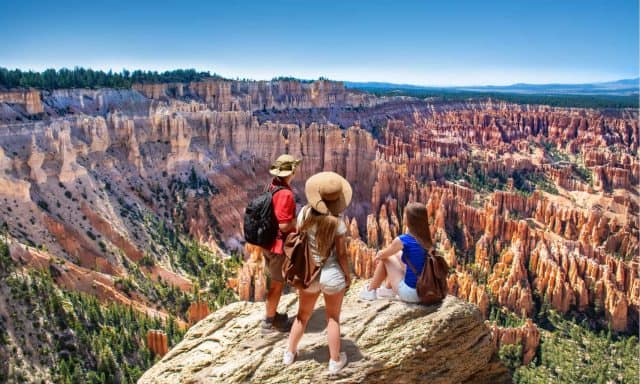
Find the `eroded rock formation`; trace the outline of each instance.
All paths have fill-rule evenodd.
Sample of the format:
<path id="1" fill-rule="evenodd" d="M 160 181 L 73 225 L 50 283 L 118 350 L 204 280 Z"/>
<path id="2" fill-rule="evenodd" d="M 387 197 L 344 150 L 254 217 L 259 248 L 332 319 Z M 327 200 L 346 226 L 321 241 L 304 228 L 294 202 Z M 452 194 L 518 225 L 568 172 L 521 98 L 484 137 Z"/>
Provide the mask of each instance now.
<path id="1" fill-rule="evenodd" d="M 199 301 L 191 304 L 188 310 L 188 321 L 190 325 L 192 325 L 205 318 L 210 314 L 208 303 L 205 301 Z"/>
<path id="2" fill-rule="evenodd" d="M 168 350 L 168 344 L 167 335 L 163 331 L 159 330 L 149 330 L 147 333 L 147 345 L 148 349 L 158 356 L 161 357 L 167 354 Z"/>
<path id="3" fill-rule="evenodd" d="M 525 365 L 529 364 L 535 356 L 540 340 L 540 333 L 536 326 L 531 319 L 527 319 L 524 325 L 515 328 L 511 327 L 500 327 L 494 324 L 487 322 L 490 327 L 493 342 L 497 349 L 504 345 L 511 344 L 522 346 L 522 363 Z"/>
<path id="4" fill-rule="evenodd" d="M 25 109 L 26 113 L 31 115 L 34 114 L 42 113 L 44 110 L 42 105 L 40 92 L 36 90 L 23 90 L 19 91 L 0 91 L 0 103 L 17 104 L 21 105 Z"/>
<path id="5" fill-rule="evenodd" d="M 438 307 L 427 307 L 387 301 L 364 303 L 357 300 L 358 285 L 348 293 L 343 304 L 341 317 L 342 349 L 347 353 L 349 362 L 345 369 L 333 379 L 349 382 L 364 382 L 373 383 L 395 381 L 413 382 L 425 378 L 435 383 L 492 382 L 496 383 L 509 382 L 508 372 L 495 360 L 495 349 L 488 329 L 483 323 L 476 307 L 450 296 Z M 140 383 L 167 383 L 210 380 L 230 383 L 251 382 L 269 383 L 286 382 L 325 381 L 328 356 L 325 332 L 321 332 L 325 325 L 323 309 L 316 309 L 318 316 L 313 316 L 301 343 L 301 350 L 296 362 L 284 369 L 281 360 L 287 342 L 286 338 L 266 339 L 260 334 L 258 325 L 263 315 L 263 305 L 259 303 L 239 302 L 228 306 L 212 314 L 189 330 L 182 342 L 177 345 L 154 366 L 141 377 Z M 295 294 L 281 298 L 280 310 L 294 315 L 296 304 Z M 445 359 L 448 369 L 444 372 L 439 369 Z"/>
<path id="6" fill-rule="evenodd" d="M 627 331 L 636 327 L 640 302 L 638 223 L 640 162 L 637 158 L 639 135 L 637 111 L 558 108 L 480 100 L 464 102 L 435 102 L 404 98 L 379 98 L 330 82 L 236 82 L 223 79 L 185 84 L 143 84 L 131 90 L 53 90 L 0 102 L 0 221 L 7 223 L 8 235 L 20 242 L 42 246 L 71 265 L 115 278 L 128 276 L 131 266 L 147 255 L 153 262 L 138 268 L 152 279 L 191 291 L 192 286 L 166 239 L 179 233 L 208 246 L 219 257 L 244 250 L 241 216 L 248 201 L 259 194 L 269 181 L 268 164 L 285 151 L 303 160 L 292 186 L 301 206 L 305 179 L 317 171 L 332 170 L 342 174 L 353 184 L 353 202 L 345 214 L 349 219 L 348 253 L 358 277 L 371 277 L 375 252 L 403 232 L 402 209 L 410 201 L 425 203 L 431 234 L 453 271 L 448 282 L 452 293 L 477 305 L 485 317 L 492 302 L 522 316 L 532 316 L 544 300 L 559 312 L 597 313 L 598 320 L 616 330 Z M 261 259 L 250 251 L 234 285 L 243 299 L 263 300 L 265 288 Z M 26 121 L 27 108 L 37 115 Z"/>
<path id="7" fill-rule="evenodd" d="M 245 244 L 245 253 L 249 256 L 238 273 L 237 282 L 237 289 L 240 300 L 264 301 L 266 294 L 266 287 L 265 264 L 262 248 L 249 244 Z"/>

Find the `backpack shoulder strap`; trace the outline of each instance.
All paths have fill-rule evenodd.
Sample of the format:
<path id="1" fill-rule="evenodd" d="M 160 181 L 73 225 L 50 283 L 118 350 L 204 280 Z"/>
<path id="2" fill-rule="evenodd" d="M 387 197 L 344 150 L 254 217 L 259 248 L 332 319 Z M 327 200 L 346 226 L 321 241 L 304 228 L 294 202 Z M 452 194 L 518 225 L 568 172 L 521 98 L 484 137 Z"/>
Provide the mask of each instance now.
<path id="1" fill-rule="evenodd" d="M 302 225 L 297 229 L 299 233 L 302 233 L 307 234 L 307 231 L 310 225 L 309 222 L 309 216 L 311 213 L 311 208 L 309 205 L 305 205 L 302 209 L 302 219 L 303 217 Z M 331 253 L 325 257 L 321 257 L 321 261 L 317 264 L 318 269 L 322 269 L 324 265 L 327 261 Z"/>
<path id="2" fill-rule="evenodd" d="M 416 269 L 410 260 L 409 257 L 405 257 L 404 253 L 402 256 L 402 258 L 406 260 L 407 264 L 411 269 L 416 276 L 417 278 L 419 274 Z M 425 263 L 426 265 L 426 261 L 432 256 L 431 252 L 425 249 Z"/>
<path id="3" fill-rule="evenodd" d="M 272 195 L 273 195 L 279 191 L 288 188 L 281 186 L 275 186 L 275 188 L 271 191 L 270 191 Z M 267 191 L 269 191 L 270 186 L 267 186 L 266 192 Z"/>
<path id="4" fill-rule="evenodd" d="M 274 194 L 280 190 L 285 189 L 291 189 L 280 185 L 275 185 L 273 191 L 270 191 L 271 186 L 273 185 L 273 181 L 266 183 L 263 191 L 264 192 L 270 192 L 273 194 Z"/>
<path id="5" fill-rule="evenodd" d="M 301 209 L 302 213 L 302 218 L 303 218 L 301 226 L 297 228 L 298 232 L 306 232 L 309 226 L 309 221 L 308 221 L 311 208 L 307 205 L 306 205 Z"/>
<path id="6" fill-rule="evenodd" d="M 410 257 L 404 257 L 404 254 L 403 257 L 406 261 L 407 264 L 416 276 L 417 278 L 418 276 L 418 274 L 416 269 L 413 265 L 409 258 Z"/>

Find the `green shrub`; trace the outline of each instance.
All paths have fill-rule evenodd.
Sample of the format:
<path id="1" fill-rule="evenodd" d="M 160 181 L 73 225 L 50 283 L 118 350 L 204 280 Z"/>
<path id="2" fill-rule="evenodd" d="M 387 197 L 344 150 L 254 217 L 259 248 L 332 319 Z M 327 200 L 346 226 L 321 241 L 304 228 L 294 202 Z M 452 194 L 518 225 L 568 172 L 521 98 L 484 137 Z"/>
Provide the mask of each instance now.
<path id="1" fill-rule="evenodd" d="M 499 352 L 499 356 L 500 360 L 504 363 L 506 367 L 513 371 L 521 365 L 522 365 L 522 346 L 519 344 L 507 344 L 500 347 Z"/>
<path id="2" fill-rule="evenodd" d="M 580 323 L 564 318 L 553 310 L 547 310 L 546 315 L 546 320 L 551 331 L 542 330 L 539 356 L 530 365 L 518 367 L 513 376 L 515 383 L 614 383 L 628 383 L 637 382 L 639 372 L 638 361 L 640 350 L 637 336 L 615 335 L 607 331 L 594 331 L 585 323 Z"/>
<path id="3" fill-rule="evenodd" d="M 145 253 L 143 257 L 140 259 L 139 264 L 144 266 L 151 267 L 155 265 L 155 261 L 153 257 L 150 255 L 146 253 Z"/>

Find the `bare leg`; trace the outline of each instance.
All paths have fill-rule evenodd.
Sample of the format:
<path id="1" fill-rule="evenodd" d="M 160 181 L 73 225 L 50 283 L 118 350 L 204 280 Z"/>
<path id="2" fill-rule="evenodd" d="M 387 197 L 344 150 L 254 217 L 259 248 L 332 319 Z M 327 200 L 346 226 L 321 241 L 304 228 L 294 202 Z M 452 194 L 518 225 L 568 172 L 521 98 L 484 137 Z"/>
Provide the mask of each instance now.
<path id="1" fill-rule="evenodd" d="M 278 304 L 282 293 L 284 283 L 282 282 L 271 280 L 269 289 L 267 293 L 266 302 L 266 317 L 270 318 L 271 317 L 275 316 Z"/>
<path id="2" fill-rule="evenodd" d="M 298 313 L 294 321 L 290 332 L 288 344 L 288 351 L 294 353 L 297 351 L 297 346 L 303 335 L 320 292 L 312 293 L 308 293 L 302 290 L 298 290 L 299 298 L 299 306 Z"/>
<path id="3" fill-rule="evenodd" d="M 386 267 L 384 262 L 378 262 L 375 268 L 374 273 L 372 279 L 369 283 L 368 286 L 369 290 L 378 289 L 387 276 L 387 274 Z"/>
<path id="4" fill-rule="evenodd" d="M 391 256 L 384 261 L 385 268 L 387 276 L 386 275 L 387 287 L 392 288 L 396 293 L 400 282 L 401 282 L 404 277 L 405 273 L 405 264 L 401 260 L 401 256 L 402 252 L 400 252 Z"/>
<path id="5" fill-rule="evenodd" d="M 341 344 L 340 335 L 340 317 L 341 307 L 345 291 L 344 290 L 338 293 L 330 295 L 324 294 L 324 298 L 326 309 L 327 328 L 329 352 L 330 352 L 330 358 L 335 361 L 340 361 L 340 355 Z"/>

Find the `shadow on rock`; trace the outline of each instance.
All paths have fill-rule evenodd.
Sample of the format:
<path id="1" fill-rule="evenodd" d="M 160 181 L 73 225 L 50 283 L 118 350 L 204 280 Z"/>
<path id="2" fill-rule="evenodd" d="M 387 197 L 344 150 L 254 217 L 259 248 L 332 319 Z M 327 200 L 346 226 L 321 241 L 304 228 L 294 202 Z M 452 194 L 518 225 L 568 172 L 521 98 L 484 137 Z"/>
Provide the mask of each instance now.
<path id="1" fill-rule="evenodd" d="M 314 360 L 319 363 L 328 363 L 330 358 L 329 353 L 328 345 L 322 345 L 309 350 L 302 350 L 297 359 L 299 361 L 310 360 Z M 342 338 L 341 341 L 341 351 L 346 353 L 349 362 L 354 362 L 362 360 L 363 356 L 358 347 L 352 340 Z"/>
<path id="2" fill-rule="evenodd" d="M 324 331 L 326 328 L 327 323 L 326 320 L 326 311 L 324 305 L 315 309 L 312 314 L 305 330 L 305 333 L 318 333 Z"/>

